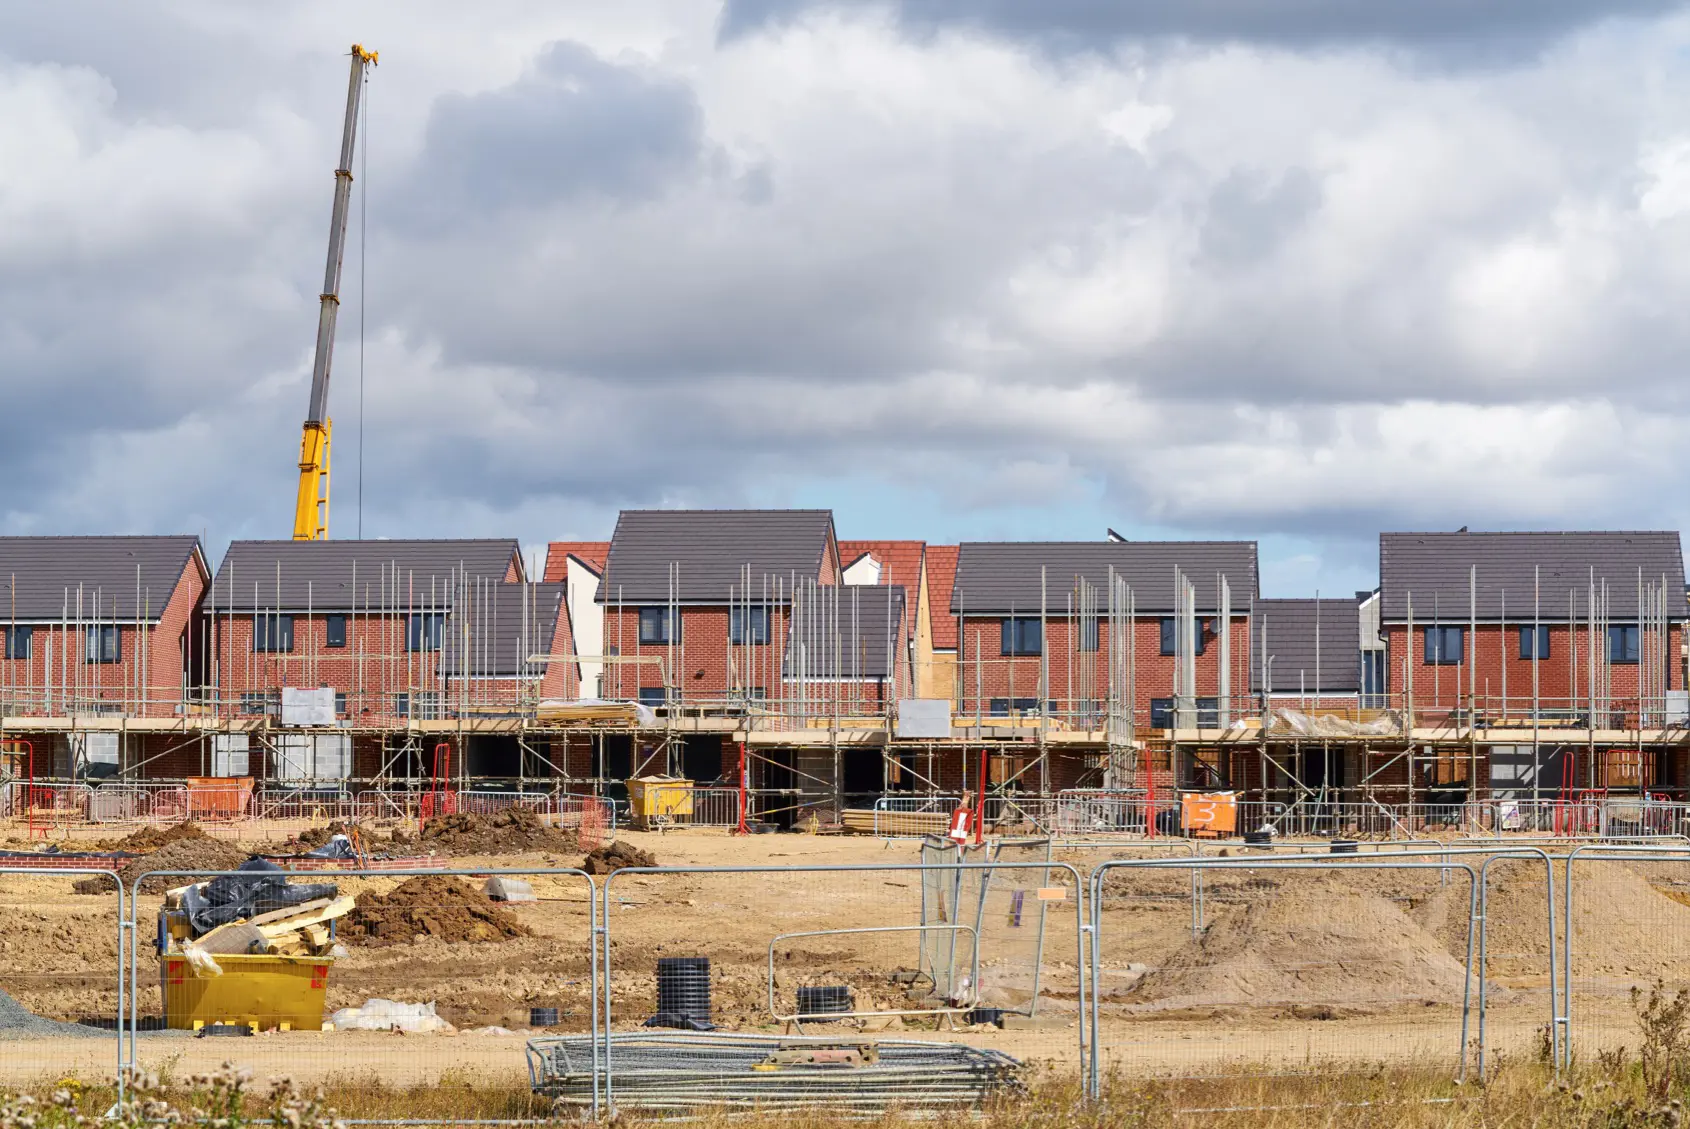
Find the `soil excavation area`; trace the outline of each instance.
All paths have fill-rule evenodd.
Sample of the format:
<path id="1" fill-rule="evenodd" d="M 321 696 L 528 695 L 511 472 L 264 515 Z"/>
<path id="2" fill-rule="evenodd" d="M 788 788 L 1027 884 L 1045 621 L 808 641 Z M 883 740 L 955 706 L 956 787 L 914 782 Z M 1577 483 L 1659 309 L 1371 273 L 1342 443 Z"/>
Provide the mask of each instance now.
<path id="1" fill-rule="evenodd" d="M 1277 871 L 1241 866 L 1204 874 L 1197 918 L 1186 870 L 1113 870 L 1105 883 L 1097 988 L 1105 1067 L 1142 1074 L 1213 1073 L 1241 1063 L 1306 1072 L 1334 1062 L 1455 1061 L 1463 1038 L 1461 1001 L 1479 986 L 1467 976 L 1470 889 L 1466 869 Z M 657 1011 L 656 963 L 664 957 L 709 957 L 713 1022 L 723 1031 L 782 1032 L 800 987 L 847 986 L 858 1010 L 909 1014 L 802 1026 L 806 1034 L 947 1040 L 994 1047 L 1065 1073 L 1079 1069 L 1077 894 L 1065 873 L 1036 866 L 995 878 L 985 891 L 976 969 L 972 909 L 981 891 L 965 888 L 962 911 L 916 872 L 885 869 L 821 872 L 598 876 L 607 897 L 614 1029 L 633 1032 Z M 142 1032 L 136 1051 L 142 1065 L 189 1074 L 229 1059 L 304 1081 L 373 1075 L 404 1084 L 458 1077 L 525 1080 L 524 1042 L 535 1035 L 589 1030 L 593 979 L 589 886 L 580 876 L 529 875 L 534 902 L 492 903 L 476 877 L 341 877 L 329 872 L 302 879 L 334 882 L 359 905 L 339 926 L 345 952 L 327 970 L 326 1013 L 379 999 L 434 1005 L 453 1033 L 269 1032 L 246 1038 L 195 1038 L 181 1031 Z M 1605 863 L 1582 866 L 1573 920 L 1576 967 L 1574 1016 L 1584 1048 L 1635 1039 L 1629 987 L 1690 976 L 1690 865 Z M 0 876 L 0 986 L 40 1017 L 112 1023 L 117 1005 L 118 899 L 112 892 L 75 893 L 75 878 Z M 1511 861 L 1493 867 L 1489 904 L 1487 1022 L 1492 1046 L 1531 1055 L 1551 1014 L 1543 864 Z M 684 832 L 619 836 L 666 866 L 910 865 L 920 861 L 917 844 L 860 838 Z M 52 1034 L 8 1028 L 0 1008 L 0 1083 L 77 1071 L 103 1076 L 117 1059 L 114 1032 Z M 928 977 L 908 974 L 935 966 L 983 1006 L 1024 1008 L 1037 996 L 1037 1018 L 1001 1028 L 939 1021 Z M 142 1024 L 162 1013 L 159 967 L 149 930 L 158 895 L 142 894 L 137 983 Z M 583 854 L 548 843 L 545 849 L 455 857 L 470 870 L 579 866 Z M 1125 850 L 1059 850 L 1083 873 Z M 559 1024 L 543 1031 L 529 1027 L 530 1008 L 558 1008 Z M 190 835 L 156 850 L 207 849 Z M 918 932 L 925 896 L 935 928 Z"/>

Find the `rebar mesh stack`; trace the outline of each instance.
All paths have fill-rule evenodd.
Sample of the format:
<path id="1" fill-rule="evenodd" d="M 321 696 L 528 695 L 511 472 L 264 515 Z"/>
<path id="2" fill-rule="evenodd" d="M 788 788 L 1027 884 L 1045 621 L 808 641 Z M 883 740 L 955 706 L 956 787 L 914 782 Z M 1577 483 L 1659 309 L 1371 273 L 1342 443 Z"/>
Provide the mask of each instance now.
<path id="1" fill-rule="evenodd" d="M 876 1041 L 877 1060 L 856 1065 L 776 1063 L 782 1052 L 841 1046 L 841 1039 L 679 1033 L 611 1035 L 610 1060 L 615 1108 L 646 1115 L 691 1114 L 711 1109 L 777 1111 L 816 1107 L 876 1115 L 894 1109 L 911 1112 L 980 1107 L 992 1097 L 1021 1091 L 1020 1062 L 999 1051 L 956 1044 L 909 1041 Z M 594 1049 L 591 1035 L 530 1039 L 527 1051 L 533 1088 L 556 1099 L 560 1106 L 586 1108 L 593 1102 Z"/>

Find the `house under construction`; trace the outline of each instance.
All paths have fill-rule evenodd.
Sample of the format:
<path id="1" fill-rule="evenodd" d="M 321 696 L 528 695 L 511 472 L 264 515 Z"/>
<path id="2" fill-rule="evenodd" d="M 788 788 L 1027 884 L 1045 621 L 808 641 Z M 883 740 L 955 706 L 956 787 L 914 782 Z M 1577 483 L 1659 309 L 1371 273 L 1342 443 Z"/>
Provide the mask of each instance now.
<path id="1" fill-rule="evenodd" d="M 780 824 L 805 813 L 978 797 L 1031 817 L 1068 797 L 1173 797 L 1178 790 L 1230 790 L 1266 811 L 1424 811 L 1488 801 L 1524 805 L 1599 791 L 1684 798 L 1690 730 L 1683 633 L 1688 603 L 1676 532 L 1383 533 L 1377 589 L 1333 598 L 1263 599 L 1254 542 L 840 542 L 827 510 L 624 511 L 608 542 L 558 542 L 541 569 L 528 565 L 515 540 L 234 542 L 213 574 L 196 537 L 0 538 L 6 656 L 0 662 L 0 768 L 10 777 L 77 787 L 139 786 L 209 778 L 250 779 L 256 795 L 326 797 L 453 788 L 620 796 L 628 778 L 662 773 L 745 793 L 754 816 Z"/>

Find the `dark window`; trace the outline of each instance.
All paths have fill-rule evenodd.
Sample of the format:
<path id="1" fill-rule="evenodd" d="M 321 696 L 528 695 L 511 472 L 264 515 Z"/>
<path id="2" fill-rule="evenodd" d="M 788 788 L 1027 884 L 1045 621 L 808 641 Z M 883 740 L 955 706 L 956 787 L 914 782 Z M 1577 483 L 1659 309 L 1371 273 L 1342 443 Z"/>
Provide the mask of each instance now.
<path id="1" fill-rule="evenodd" d="M 416 694 L 402 692 L 395 694 L 395 712 L 397 716 L 422 720 L 436 720 L 441 712 L 439 695 L 432 692 L 420 692 Z"/>
<path id="2" fill-rule="evenodd" d="M 1639 628 L 1634 625 L 1610 625 L 1608 629 L 1608 660 L 1613 663 L 1637 663 L 1639 659 Z"/>
<path id="3" fill-rule="evenodd" d="M 769 641 L 769 624 L 767 608 L 757 608 L 735 607 L 730 609 L 729 628 L 729 643 L 736 645 L 766 645 Z"/>
<path id="4" fill-rule="evenodd" d="M 638 693 L 638 699 L 641 704 L 654 707 L 659 707 L 667 705 L 667 693 L 665 687 L 640 687 Z"/>
<path id="5" fill-rule="evenodd" d="M 1424 662 L 1428 665 L 1456 665 L 1462 661 L 1464 633 L 1464 627 L 1427 627 L 1425 631 Z"/>
<path id="6" fill-rule="evenodd" d="M 1042 653 L 1042 622 L 1036 617 L 1010 617 L 1003 620 L 1001 626 L 1001 653 L 1006 656 L 1029 655 L 1038 655 Z"/>
<path id="7" fill-rule="evenodd" d="M 1535 657 L 1540 660 L 1549 659 L 1551 655 L 1549 628 L 1545 625 L 1523 626 L 1519 628 L 1519 658 L 1528 660 L 1534 657 L 1534 635 L 1535 637 Z"/>
<path id="8" fill-rule="evenodd" d="M 639 643 L 643 645 L 668 645 L 680 642 L 676 615 L 673 609 L 666 607 L 648 607 L 639 609 Z"/>
<path id="9" fill-rule="evenodd" d="M 31 635 L 33 629 L 29 626 L 14 626 L 4 630 L 4 654 L 6 659 L 26 659 L 30 657 Z"/>
<path id="10" fill-rule="evenodd" d="M 1173 698 L 1153 698 L 1150 702 L 1150 724 L 1152 728 L 1173 728 Z"/>
<path id="11" fill-rule="evenodd" d="M 1083 616 L 1080 621 L 1079 652 L 1095 652 L 1099 650 L 1099 620 L 1094 616 Z"/>
<path id="12" fill-rule="evenodd" d="M 444 613 L 431 612 L 429 613 L 412 613 L 408 618 L 406 647 L 409 652 L 426 652 L 439 651 L 442 644 Z"/>
<path id="13" fill-rule="evenodd" d="M 241 713 L 253 715 L 274 714 L 279 714 L 279 694 L 273 694 L 266 692 L 246 692 L 241 694 Z"/>
<path id="14" fill-rule="evenodd" d="M 334 698 L 334 709 L 337 716 L 345 716 L 347 711 L 347 693 L 336 691 Z"/>
<path id="15" fill-rule="evenodd" d="M 1385 676 L 1386 668 L 1384 651 L 1378 650 L 1362 651 L 1361 660 L 1361 691 L 1363 698 L 1361 705 L 1365 708 L 1378 708 L 1382 706 L 1386 692 Z"/>
<path id="16" fill-rule="evenodd" d="M 1176 617 L 1163 617 L 1160 622 L 1160 654 L 1165 655 L 1176 655 L 1177 649 L 1178 621 Z M 1197 618 L 1196 623 L 1194 654 L 1201 655 L 1205 653 L 1210 621 L 1206 618 Z"/>
<path id="17" fill-rule="evenodd" d="M 1194 702 L 1196 710 L 1196 724 L 1202 728 L 1216 728 L 1219 724 L 1219 698 L 1197 698 Z"/>
<path id="18" fill-rule="evenodd" d="M 1192 720 L 1198 728 L 1213 728 L 1219 725 L 1219 698 L 1210 697 L 1191 699 Z M 1178 718 L 1174 698 L 1155 698 L 1150 701 L 1150 723 L 1152 728 L 1175 728 Z"/>
<path id="19" fill-rule="evenodd" d="M 331 614 L 325 617 L 325 648 L 344 648 L 347 644 L 347 616 L 343 614 Z"/>
<path id="20" fill-rule="evenodd" d="M 254 652 L 291 652 L 293 648 L 293 617 L 287 614 L 263 613 L 254 616 L 253 646 Z"/>
<path id="21" fill-rule="evenodd" d="M 120 661 L 121 654 L 120 629 L 115 625 L 90 626 L 87 630 L 86 663 L 115 663 Z"/>
<path id="22" fill-rule="evenodd" d="M 1035 698 L 992 698 L 990 702 L 990 716 L 1005 717 L 1012 714 L 1033 713 L 1039 710 L 1039 700 Z"/>

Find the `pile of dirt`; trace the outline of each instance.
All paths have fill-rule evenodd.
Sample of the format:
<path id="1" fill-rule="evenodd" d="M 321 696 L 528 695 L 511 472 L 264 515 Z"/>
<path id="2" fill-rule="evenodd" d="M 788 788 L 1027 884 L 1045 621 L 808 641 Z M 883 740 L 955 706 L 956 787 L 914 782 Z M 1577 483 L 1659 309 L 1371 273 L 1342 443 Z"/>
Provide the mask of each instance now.
<path id="1" fill-rule="evenodd" d="M 1147 973 L 1130 999 L 1158 1010 L 1219 1006 L 1252 1007 L 1334 1008 L 1351 1013 L 1428 1004 L 1459 1004 L 1466 980 L 1464 967 L 1447 948 L 1388 899 L 1329 878 L 1293 880 L 1214 915 L 1212 925 L 1159 968 Z"/>
<path id="2" fill-rule="evenodd" d="M 431 937 L 447 942 L 499 942 L 533 934 L 528 927 L 472 887 L 453 878 L 418 875 L 408 879 L 386 894 L 367 892 L 356 895 L 354 911 L 339 922 L 337 936 L 349 945 L 377 947 L 410 943 L 414 937 Z"/>
<path id="3" fill-rule="evenodd" d="M 152 853 L 128 860 L 117 872 L 126 888 L 143 875 L 153 871 L 179 872 L 235 870 L 250 857 L 249 853 L 235 844 L 202 836 L 198 838 L 183 838 L 159 848 Z M 76 892 L 86 894 L 101 894 L 113 892 L 110 880 L 92 876 L 75 883 Z M 143 883 L 142 893 L 161 893 L 167 889 L 188 883 L 189 879 L 160 877 Z"/>
<path id="4" fill-rule="evenodd" d="M 1690 908 L 1647 880 L 1648 864 L 1604 861 L 1575 864 L 1575 892 L 1572 923 L 1573 955 L 1578 979 L 1645 986 L 1658 978 L 1670 983 L 1682 979 L 1690 927 Z M 1541 860 L 1500 862 L 1491 869 L 1486 910 L 1487 963 L 1492 976 L 1531 977 L 1547 985 L 1549 951 L 1545 872 Z M 1466 943 L 1467 881 L 1451 883 L 1451 908 L 1445 941 L 1453 949 Z M 1557 928 L 1564 928 L 1564 865 L 1556 859 L 1555 886 Z"/>
<path id="5" fill-rule="evenodd" d="M 396 834 L 393 840 L 395 845 L 414 845 L 435 853 L 462 855 L 487 855 L 513 853 L 571 851 L 579 846 L 573 834 L 545 824 L 536 813 L 523 809 L 513 808 L 491 816 L 459 813 L 431 819 L 424 823 L 414 841 L 402 839 Z"/>
<path id="6" fill-rule="evenodd" d="M 626 867 L 654 867 L 658 865 L 656 858 L 652 853 L 623 842 L 615 842 L 591 852 L 584 858 L 580 868 L 590 875 L 604 875 Z"/>
<path id="7" fill-rule="evenodd" d="M 134 832 L 125 838 L 101 844 L 104 849 L 143 854 L 156 851 L 173 843 L 191 840 L 203 840 L 209 838 L 204 830 L 196 822 L 187 821 L 164 827 L 145 827 Z"/>

